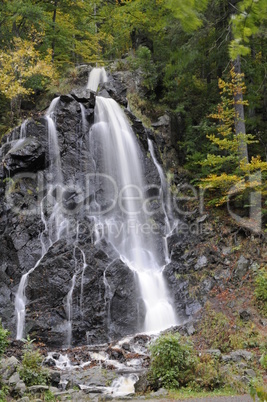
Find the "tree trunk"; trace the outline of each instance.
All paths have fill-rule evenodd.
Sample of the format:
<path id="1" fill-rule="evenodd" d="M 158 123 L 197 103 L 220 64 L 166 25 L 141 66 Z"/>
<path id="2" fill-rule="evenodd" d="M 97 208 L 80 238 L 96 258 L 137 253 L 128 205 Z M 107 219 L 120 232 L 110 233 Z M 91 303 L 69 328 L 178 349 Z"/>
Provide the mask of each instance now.
<path id="1" fill-rule="evenodd" d="M 55 51 L 55 28 L 57 8 L 57 4 L 58 2 L 59 1 L 55 0 L 54 5 L 53 20 L 52 18 L 53 24 L 53 30 L 54 32 L 52 44 L 52 60 L 54 63 Z"/>
<path id="2" fill-rule="evenodd" d="M 235 130 L 236 134 L 246 134 L 245 119 L 244 114 L 243 95 L 241 87 L 239 91 L 238 89 L 234 96 L 235 119 Z M 247 145 L 243 138 L 242 140 L 241 138 L 239 147 L 240 157 L 243 160 L 247 163 L 249 162 L 248 158 L 248 154 Z M 236 74 L 241 74 L 241 65 L 240 56 L 237 56 L 233 63 L 234 63 L 234 69 Z"/>

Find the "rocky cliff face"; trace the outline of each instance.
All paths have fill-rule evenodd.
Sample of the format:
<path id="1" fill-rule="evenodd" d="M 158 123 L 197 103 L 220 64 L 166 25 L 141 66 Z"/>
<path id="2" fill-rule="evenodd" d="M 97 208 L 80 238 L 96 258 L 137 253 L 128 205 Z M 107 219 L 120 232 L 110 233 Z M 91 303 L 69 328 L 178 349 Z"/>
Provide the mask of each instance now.
<path id="1" fill-rule="evenodd" d="M 16 333 L 16 320 L 14 304 L 15 297 L 22 275 L 37 264 L 33 272 L 29 275 L 25 293 L 27 299 L 25 331 L 33 337 L 51 346 L 60 346 L 68 344 L 70 317 L 72 322 L 72 344 L 99 343 L 133 333 L 140 329 L 144 320 L 144 304 L 140 297 L 135 275 L 120 259 L 112 247 L 103 239 L 96 243 L 92 229 L 94 222 L 86 212 L 86 208 L 92 200 L 92 193 L 85 191 L 87 174 L 93 173 L 94 163 L 90 155 L 90 144 L 87 133 L 94 120 L 95 97 L 87 91 L 81 88 L 75 90 L 69 95 L 60 96 L 54 116 L 58 134 L 64 185 L 64 190 L 61 195 L 65 214 L 68 218 L 69 226 L 68 233 L 63 233 L 38 263 L 42 253 L 42 237 L 45 232 L 45 215 L 51 213 L 49 201 L 45 202 L 45 210 L 41 208 L 42 201 L 46 195 L 46 186 L 49 181 L 49 168 L 50 164 L 47 121 L 45 117 L 29 120 L 26 125 L 17 128 L 3 140 L 1 149 L 0 184 L 0 237 L 1 241 L 0 258 L 0 314 L 4 325 L 10 329 L 14 337 Z M 188 282 L 179 280 L 177 264 L 173 262 L 167 267 L 166 274 L 179 316 L 188 317 L 201 307 L 188 297 Z M 158 172 L 148 152 L 147 137 L 153 139 L 153 133 L 143 127 L 141 122 L 128 111 L 128 117 L 139 142 L 142 162 L 148 184 L 161 184 Z M 101 87 L 100 95 L 106 97 L 111 96 L 123 106 L 127 104 L 126 97 L 126 89 L 116 77 L 110 77 L 109 82 Z M 164 220 L 163 212 L 158 212 L 153 217 L 162 232 Z M 97 192 L 99 203 L 107 201 L 101 198 L 101 184 Z M 181 238 L 176 235 L 175 244 L 181 243 Z M 151 207 L 157 208 L 157 198 Z M 160 160 L 159 155 L 155 147 L 156 157 Z M 84 130 L 84 118 L 88 129 Z"/>

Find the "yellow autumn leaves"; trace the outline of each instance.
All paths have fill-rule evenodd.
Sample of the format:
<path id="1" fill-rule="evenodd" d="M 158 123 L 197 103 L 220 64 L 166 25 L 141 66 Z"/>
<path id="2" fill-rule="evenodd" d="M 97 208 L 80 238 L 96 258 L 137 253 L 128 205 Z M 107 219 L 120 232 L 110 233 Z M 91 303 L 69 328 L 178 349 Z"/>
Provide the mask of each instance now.
<path id="1" fill-rule="evenodd" d="M 41 56 L 40 52 L 36 49 L 36 42 L 32 42 L 28 40 L 23 40 L 20 38 L 14 38 L 14 46 L 10 49 L 0 52 L 0 90 L 7 98 L 11 100 L 19 96 L 30 94 L 34 91 L 30 86 L 25 85 L 30 78 L 36 75 L 40 76 L 44 83 L 46 78 L 53 80 L 56 74 L 52 62 L 51 51 L 47 51 L 46 56 Z"/>

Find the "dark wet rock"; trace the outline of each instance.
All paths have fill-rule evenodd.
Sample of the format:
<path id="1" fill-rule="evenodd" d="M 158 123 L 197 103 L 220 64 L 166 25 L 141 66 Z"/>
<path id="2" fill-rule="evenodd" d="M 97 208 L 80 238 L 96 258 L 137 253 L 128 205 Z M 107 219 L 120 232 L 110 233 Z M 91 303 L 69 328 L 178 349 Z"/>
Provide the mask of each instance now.
<path id="1" fill-rule="evenodd" d="M 255 378 L 257 376 L 255 371 L 252 369 L 246 369 L 244 372 L 244 374 L 251 378 Z"/>
<path id="2" fill-rule="evenodd" d="M 49 386 L 43 385 L 33 385 L 35 386 L 31 386 L 27 388 L 28 392 L 32 394 L 40 394 L 44 392 L 49 390 Z"/>
<path id="3" fill-rule="evenodd" d="M 166 397 L 168 395 L 168 391 L 166 389 L 162 388 L 158 389 L 157 391 L 153 392 L 150 393 L 150 396 L 154 398 L 155 397 Z"/>
<path id="4" fill-rule="evenodd" d="M 72 100 L 74 100 L 72 96 L 66 95 L 60 95 L 60 100 L 65 103 L 70 103 L 74 101 Z"/>
<path id="5" fill-rule="evenodd" d="M 12 143 L 12 147 L 5 156 L 3 160 L 4 167 L 7 172 L 12 176 L 18 172 L 35 172 L 40 169 L 44 168 L 45 162 L 45 151 L 42 146 L 40 142 L 34 138 L 27 138 L 25 139 L 18 140 L 14 143 L 16 144 Z"/>
<path id="6" fill-rule="evenodd" d="M 261 318 L 260 320 L 260 324 L 264 327 L 266 327 L 267 325 L 267 319 L 265 319 Z"/>
<path id="7" fill-rule="evenodd" d="M 147 139 L 149 131 L 143 126 L 142 121 L 137 118 L 133 113 L 128 110 L 125 110 L 126 115 L 127 115 L 130 120 L 132 124 L 132 127 L 134 131 L 137 135 L 139 140 L 145 149 L 147 152 L 148 150 L 148 146 Z"/>
<path id="8" fill-rule="evenodd" d="M 222 250 L 222 254 L 226 256 L 230 254 L 231 254 L 231 247 L 223 247 Z"/>
<path id="9" fill-rule="evenodd" d="M 99 94 L 101 96 L 107 97 L 107 96 L 112 98 L 117 102 L 122 105 L 126 107 L 128 102 L 127 101 L 126 95 L 127 91 L 127 86 L 121 81 L 120 74 L 118 73 L 113 73 L 109 78 L 108 82 L 102 84 L 102 89 L 100 89 Z"/>
<path id="10" fill-rule="evenodd" d="M 48 358 L 42 363 L 46 366 L 51 367 L 55 367 L 56 365 L 56 364 L 55 360 L 51 358 Z"/>
<path id="11" fill-rule="evenodd" d="M 249 261 L 250 260 L 246 259 L 242 254 L 237 262 L 234 273 L 234 277 L 236 280 L 240 280 L 245 276 L 248 271 L 249 267 Z"/>
<path id="12" fill-rule="evenodd" d="M 150 384 L 148 379 L 147 374 L 146 372 L 145 372 L 140 375 L 139 374 L 139 379 L 137 381 L 134 385 L 135 391 L 137 393 L 145 393 L 147 391 Z"/>
<path id="13" fill-rule="evenodd" d="M 252 359 L 253 355 L 252 353 L 245 350 L 239 350 L 232 352 L 228 355 L 223 355 L 222 357 L 222 361 L 227 362 L 232 361 L 236 363 L 238 363 L 242 361 L 249 361 Z"/>
<path id="14" fill-rule="evenodd" d="M 197 270 L 201 269 L 206 266 L 207 266 L 208 261 L 206 256 L 202 255 L 204 256 L 199 257 L 197 260 L 197 262 L 195 266 L 194 267 L 195 270 Z"/>
<path id="15" fill-rule="evenodd" d="M 201 354 L 209 354 L 215 357 L 220 358 L 222 354 L 220 350 L 218 349 L 207 349 L 202 351 L 201 350 Z"/>
<path id="16" fill-rule="evenodd" d="M 121 337 L 130 333 L 136 332 L 136 328 L 142 328 L 144 317 L 144 307 L 139 292 L 137 284 L 137 278 L 134 272 L 129 269 L 121 260 L 115 260 L 106 270 L 105 275 L 108 285 L 109 291 L 108 300 L 108 308 L 110 312 L 110 325 L 108 325 L 111 338 L 115 334 Z"/>
<path id="17" fill-rule="evenodd" d="M 216 283 L 212 278 L 205 278 L 200 284 L 199 290 L 200 294 L 204 296 L 206 295 L 212 290 Z"/>
<path id="18" fill-rule="evenodd" d="M 98 91 L 98 95 L 104 98 L 110 98 L 110 95 L 108 91 L 104 88 L 103 88 Z"/>
<path id="19" fill-rule="evenodd" d="M 158 121 L 154 123 L 152 123 L 152 127 L 156 127 L 154 128 L 165 126 L 169 126 L 170 122 L 170 117 L 166 114 L 164 115 L 159 117 Z"/>
<path id="20" fill-rule="evenodd" d="M 179 326 L 176 329 L 175 327 L 175 331 L 179 332 L 182 335 L 190 336 L 194 334 L 196 331 L 192 322 L 189 321 L 189 322 L 183 325 Z"/>
<path id="21" fill-rule="evenodd" d="M 14 390 L 15 394 L 19 396 L 23 396 L 26 393 L 27 389 L 27 388 L 24 382 L 20 380 L 21 381 L 18 381 L 15 385 Z"/>
<path id="22" fill-rule="evenodd" d="M 219 269 L 214 272 L 213 278 L 217 281 L 227 280 L 230 276 L 230 271 L 229 269 L 225 269 L 221 270 Z"/>
<path id="23" fill-rule="evenodd" d="M 71 96 L 78 102 L 83 104 L 88 108 L 94 108 L 95 104 L 95 95 L 92 91 L 85 89 L 76 89 L 72 91 L 71 92 Z"/>
<path id="24" fill-rule="evenodd" d="M 13 356 L 9 357 L 11 358 L 2 359 L 0 362 L 0 375 L 3 380 L 7 380 L 15 373 L 18 366 L 19 366 L 19 362 L 17 358 Z"/>
<path id="25" fill-rule="evenodd" d="M 239 315 L 242 320 L 247 322 L 248 321 L 250 320 L 251 316 L 251 315 L 250 311 L 246 310 L 243 310 L 239 312 Z"/>
<path id="26" fill-rule="evenodd" d="M 30 399 L 28 397 L 24 397 L 18 400 L 20 401 L 17 402 L 30 402 Z"/>
<path id="27" fill-rule="evenodd" d="M 175 263 L 171 263 L 166 266 L 164 271 L 164 275 L 167 281 L 176 309 L 177 316 L 179 320 L 183 322 L 185 320 L 189 319 L 197 313 L 202 307 L 199 301 L 191 298 L 189 294 L 189 277 L 179 273 L 184 271 L 180 264 Z"/>
<path id="28" fill-rule="evenodd" d="M 43 342 L 48 338 L 50 345 L 56 346 L 60 346 L 67 343 L 67 327 L 68 323 L 67 308 L 67 296 L 70 290 L 75 268 L 73 257 L 73 246 L 66 246 L 63 239 L 53 245 L 42 261 L 30 276 L 26 291 L 26 295 L 31 302 L 28 308 L 28 332 L 38 333 Z M 105 267 L 105 263 L 100 260 L 95 260 L 91 254 L 88 255 L 88 264 L 83 274 L 83 292 L 84 296 L 81 309 L 81 295 L 82 255 L 76 256 L 79 259 L 77 263 L 80 268 L 78 277 L 75 285 L 73 297 L 74 301 L 72 305 L 73 315 L 75 318 L 72 329 L 74 343 L 87 343 L 87 331 L 91 330 L 95 336 L 89 340 L 93 343 L 102 340 L 106 340 L 105 321 L 105 306 L 103 302 L 105 290 L 103 279 L 103 274 Z"/>
<path id="29" fill-rule="evenodd" d="M 89 74 L 92 69 L 92 67 L 88 65 L 78 65 L 77 67 L 76 65 L 77 77 L 77 83 L 79 83 L 79 87 L 76 88 L 80 89 L 80 87 L 86 87 L 88 80 Z"/>
<path id="30" fill-rule="evenodd" d="M 102 369 L 97 366 L 87 370 L 75 372 L 76 371 L 62 372 L 61 375 L 61 381 L 65 381 L 68 382 L 68 387 L 71 388 L 81 385 L 97 387 L 104 387 L 109 385 L 117 376 L 116 372 L 114 371 Z"/>
<path id="31" fill-rule="evenodd" d="M 113 348 L 111 347 L 107 349 L 107 352 L 110 358 L 110 359 L 115 360 L 120 362 L 124 362 L 126 360 L 124 354 L 122 350 L 118 348 Z"/>

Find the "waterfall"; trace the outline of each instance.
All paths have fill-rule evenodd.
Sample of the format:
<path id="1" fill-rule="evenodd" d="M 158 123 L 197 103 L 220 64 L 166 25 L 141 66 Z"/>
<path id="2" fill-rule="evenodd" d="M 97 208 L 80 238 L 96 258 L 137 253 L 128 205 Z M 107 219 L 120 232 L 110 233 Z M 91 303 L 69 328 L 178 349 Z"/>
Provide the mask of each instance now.
<path id="1" fill-rule="evenodd" d="M 67 224 L 60 211 L 60 203 L 57 199 L 59 196 L 57 190 L 56 203 L 55 200 L 50 218 L 45 217 L 44 209 L 48 199 L 52 202 L 52 193 L 55 185 L 61 186 L 63 182 L 61 167 L 61 163 L 60 154 L 55 123 L 53 119 L 53 115 L 59 100 L 59 97 L 53 100 L 46 114 L 48 133 L 48 147 L 50 164 L 49 167 L 49 178 L 51 182 L 51 186 L 48 190 L 48 194 L 44 197 L 41 203 L 41 219 L 44 225 L 44 229 L 40 236 L 41 246 L 42 248 L 41 257 L 34 266 L 26 273 L 22 277 L 19 284 L 18 290 L 15 296 L 15 310 L 17 322 L 17 332 L 16 339 L 22 339 L 24 335 L 26 308 L 27 299 L 25 293 L 29 276 L 40 263 L 50 247 L 55 241 L 59 239 Z M 21 131 L 25 137 L 26 122 Z"/>
<path id="2" fill-rule="evenodd" d="M 89 89 L 91 91 L 96 92 L 100 83 L 104 83 L 107 82 L 107 75 L 105 70 L 103 66 L 102 68 L 95 68 L 90 72 L 88 80 L 87 89 Z"/>
<path id="3" fill-rule="evenodd" d="M 143 155 L 135 135 L 122 109 L 113 99 L 96 96 L 94 123 L 90 130 L 86 120 L 86 109 L 80 103 L 82 133 L 88 136 L 90 164 L 94 172 L 90 171 L 90 204 L 83 214 L 89 212 L 90 222 L 94 222 L 93 241 L 97 247 L 104 240 L 111 244 L 119 257 L 135 274 L 141 297 L 146 309 L 145 318 L 142 328 L 136 328 L 151 333 L 160 331 L 177 324 L 177 320 L 163 274 L 164 266 L 162 255 L 165 249 L 165 265 L 169 262 L 167 243 L 167 237 L 172 232 L 173 222 L 168 204 L 163 203 L 162 210 L 165 217 L 166 238 L 154 232 L 151 223 L 153 219 L 152 212 L 148 213 L 145 206 L 150 203 L 146 195 L 146 181 L 142 163 Z M 40 205 L 40 215 L 44 228 L 40 236 L 41 256 L 35 265 L 22 275 L 15 298 L 15 308 L 17 323 L 17 339 L 22 339 L 25 332 L 25 324 L 27 299 L 25 294 L 29 276 L 42 261 L 50 247 L 58 240 L 64 238 L 71 240 L 69 233 L 71 223 L 67 215 L 63 213 L 62 202 L 64 191 L 64 181 L 62 171 L 60 149 L 55 119 L 55 111 L 60 98 L 56 98 L 52 102 L 45 116 L 47 124 L 49 166 L 45 174 L 47 188 Z M 75 266 L 68 292 L 65 298 L 66 325 L 65 326 L 68 347 L 71 343 L 74 308 L 73 298 L 77 284 L 82 284 L 78 303 L 80 307 L 81 316 L 85 315 L 84 293 L 85 273 L 87 266 L 85 252 L 80 248 L 78 235 L 79 225 L 77 221 L 76 240 L 73 241 Z M 100 82 L 105 82 L 107 78 L 104 68 L 92 69 L 88 82 L 88 89 L 96 91 Z M 167 199 L 167 183 L 161 167 L 156 159 L 152 143 L 149 139 L 149 151 L 160 176 L 162 196 Z M 104 302 L 109 305 L 111 292 L 105 270 L 103 279 L 106 290 Z M 21 137 L 25 137 L 27 122 L 21 129 Z M 112 319 L 108 310 L 108 320 Z M 76 259 L 76 251 L 80 255 Z"/>
<path id="4" fill-rule="evenodd" d="M 144 190 L 145 185 L 144 174 L 141 162 L 141 152 L 134 134 L 120 106 L 112 99 L 108 98 L 96 97 L 95 121 L 90 134 L 93 151 L 98 157 L 94 156 L 96 167 L 96 181 L 101 179 L 101 186 L 106 202 L 113 204 L 105 213 L 101 212 L 96 219 L 97 223 L 107 228 L 106 233 L 107 239 L 117 251 L 122 261 L 128 265 L 130 269 L 136 272 L 140 286 L 140 292 L 146 307 L 146 315 L 143 329 L 147 332 L 157 332 L 177 324 L 176 316 L 170 301 L 162 272 L 165 267 L 160 265 L 160 257 L 156 246 L 158 239 L 151 229 L 149 218 L 143 209 L 145 201 Z M 116 197 L 120 195 L 117 203 Z"/>

